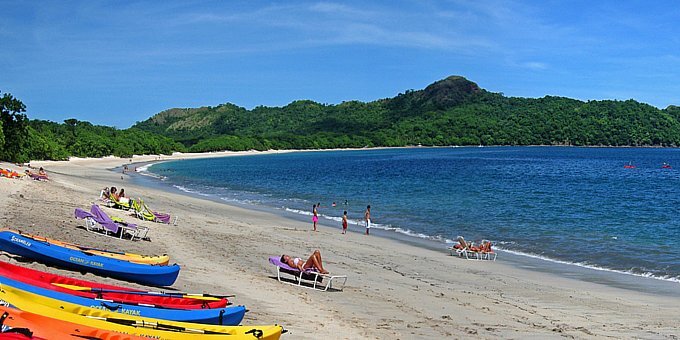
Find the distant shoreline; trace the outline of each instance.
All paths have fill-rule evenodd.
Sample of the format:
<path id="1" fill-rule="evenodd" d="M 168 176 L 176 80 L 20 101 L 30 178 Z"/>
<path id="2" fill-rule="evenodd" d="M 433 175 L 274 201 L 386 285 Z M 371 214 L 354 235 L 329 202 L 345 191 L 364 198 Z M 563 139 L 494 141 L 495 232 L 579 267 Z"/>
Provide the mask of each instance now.
<path id="1" fill-rule="evenodd" d="M 223 151 L 209 152 L 189 153 L 175 152 L 170 155 L 134 155 L 130 157 L 104 156 L 106 157 L 89 157 L 85 158 L 77 157 L 70 157 L 69 160 L 62 161 L 46 160 L 33 160 L 24 164 L 29 164 L 33 167 L 54 164 L 59 164 L 63 162 L 73 162 L 77 163 L 100 160 L 104 163 L 110 162 L 118 164 L 118 160 L 124 162 L 119 165 L 123 166 L 126 160 L 132 160 L 126 164 L 141 163 L 150 163 L 162 161 L 188 159 L 212 158 L 264 154 L 273 154 L 297 152 L 315 152 L 338 151 L 350 151 L 369 150 L 392 149 L 431 148 L 479 148 L 492 147 L 496 148 L 513 147 L 554 147 L 577 148 L 617 148 L 626 149 L 639 148 L 643 149 L 647 148 L 676 149 L 680 147 L 662 146 L 597 146 L 593 145 L 589 146 L 561 145 L 488 145 L 476 146 L 472 145 L 462 146 L 455 145 L 449 146 L 433 146 L 412 145 L 392 147 L 384 146 L 380 147 L 346 148 L 318 149 L 285 149 L 279 150 L 275 149 L 263 151 L 252 150 L 244 151 Z"/>

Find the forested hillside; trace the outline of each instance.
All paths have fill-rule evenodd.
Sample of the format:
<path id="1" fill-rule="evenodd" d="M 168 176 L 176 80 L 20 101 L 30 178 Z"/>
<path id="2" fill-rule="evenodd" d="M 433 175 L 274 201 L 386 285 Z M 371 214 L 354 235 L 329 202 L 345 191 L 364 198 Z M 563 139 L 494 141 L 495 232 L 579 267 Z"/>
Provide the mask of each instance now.
<path id="1" fill-rule="evenodd" d="M 365 103 L 351 100 L 334 106 L 305 100 L 295 101 L 284 107 L 257 107 L 250 110 L 230 104 L 192 109 L 173 109 L 162 112 L 134 126 L 140 129 L 165 135 L 181 143 L 193 152 L 223 150 L 362 147 L 366 146 L 445 145 L 539 145 L 680 146 L 680 108 L 672 107 L 662 110 L 633 100 L 621 101 L 583 101 L 560 97 L 548 96 L 536 99 L 507 97 L 481 89 L 474 83 L 462 77 L 453 76 L 432 84 L 422 90 L 408 91 L 392 98 Z"/>
<path id="2" fill-rule="evenodd" d="M 453 76 L 432 84 L 421 90 L 409 90 L 394 97 L 369 102 L 349 101 L 334 105 L 322 104 L 307 100 L 295 101 L 283 107 L 257 107 L 250 110 L 231 104 L 208 107 L 166 110 L 128 129 L 121 130 L 72 119 L 59 123 L 27 119 L 24 104 L 7 93 L 0 97 L 0 160 L 25 161 L 32 159 L 65 159 L 70 156 L 97 157 L 113 155 L 126 157 L 135 154 L 166 154 L 175 151 L 195 152 L 229 150 L 299 149 L 423 145 L 439 146 L 458 145 L 581 145 L 604 146 L 680 146 L 680 108 L 674 105 L 662 110 L 633 100 L 581 101 L 562 97 L 524 98 L 506 97 L 502 94 L 489 92 L 462 77 Z"/>
<path id="3" fill-rule="evenodd" d="M 87 122 L 82 122 L 75 119 L 70 119 L 61 124 L 53 122 L 38 120 L 29 120 L 25 114 L 25 105 L 10 94 L 5 93 L 0 99 L 0 160 L 15 162 L 26 162 L 32 160 L 64 160 L 71 156 L 84 157 L 100 157 L 112 155 L 126 157 L 136 154 L 168 154 L 174 151 L 183 151 L 184 147 L 167 137 L 133 128 L 122 130 L 105 126 L 97 126 Z"/>

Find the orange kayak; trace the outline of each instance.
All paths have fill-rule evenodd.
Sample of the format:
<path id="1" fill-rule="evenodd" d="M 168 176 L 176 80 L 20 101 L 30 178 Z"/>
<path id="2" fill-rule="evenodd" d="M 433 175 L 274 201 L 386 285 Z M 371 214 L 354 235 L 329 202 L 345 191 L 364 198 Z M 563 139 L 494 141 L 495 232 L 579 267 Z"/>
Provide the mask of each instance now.
<path id="1" fill-rule="evenodd" d="M 147 339 L 142 337 L 136 336 L 108 330 L 104 330 L 60 320 L 39 315 L 4 306 L 0 306 L 0 313 L 2 316 L 2 328 L 11 327 L 9 332 L 0 333 L 0 339 L 75 339 L 79 340 L 88 339 L 105 339 L 112 340 L 135 339 Z M 30 333 L 30 337 L 25 335 Z"/>

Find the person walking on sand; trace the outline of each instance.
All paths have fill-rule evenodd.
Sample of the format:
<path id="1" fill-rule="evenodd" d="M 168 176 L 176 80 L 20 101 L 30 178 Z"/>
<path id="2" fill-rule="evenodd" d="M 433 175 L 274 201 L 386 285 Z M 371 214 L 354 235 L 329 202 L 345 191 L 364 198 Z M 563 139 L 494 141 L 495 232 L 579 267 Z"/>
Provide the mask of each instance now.
<path id="1" fill-rule="evenodd" d="M 342 219 L 342 234 L 346 234 L 347 226 L 348 226 L 348 222 L 347 211 L 344 211 Z"/>
<path id="2" fill-rule="evenodd" d="M 313 219 L 312 217 L 313 225 L 313 229 L 316 233 L 317 229 L 318 215 L 317 210 L 317 206 L 315 203 L 313 206 Z"/>
<path id="3" fill-rule="evenodd" d="M 371 206 L 367 204 L 367 208 L 364 215 L 364 218 L 366 226 L 366 235 L 369 235 L 369 231 L 371 227 L 371 211 L 370 213 Z"/>

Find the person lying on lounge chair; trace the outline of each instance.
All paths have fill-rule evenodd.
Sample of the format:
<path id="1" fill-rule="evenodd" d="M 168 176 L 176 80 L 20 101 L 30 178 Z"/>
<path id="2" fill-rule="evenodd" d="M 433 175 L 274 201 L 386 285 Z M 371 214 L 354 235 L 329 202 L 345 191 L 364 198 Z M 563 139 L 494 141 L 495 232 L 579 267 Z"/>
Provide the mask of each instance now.
<path id="1" fill-rule="evenodd" d="M 9 178 L 19 178 L 23 176 L 23 175 L 13 170 L 9 169 L 0 169 L 0 175 Z"/>
<path id="2" fill-rule="evenodd" d="M 38 174 L 34 173 L 28 169 L 26 169 L 25 172 L 26 175 L 35 180 L 49 180 L 49 179 L 46 174 L 44 175 L 43 175 L 39 173 Z M 44 173 L 44 170 L 43 171 Z"/>
<path id="3" fill-rule="evenodd" d="M 491 245 L 491 243 L 492 242 L 484 240 L 486 241 L 482 241 L 482 243 L 479 247 L 479 251 L 484 252 L 492 252 Z"/>
<path id="4" fill-rule="evenodd" d="M 125 196 L 125 192 L 124 188 L 121 188 L 118 194 L 118 200 L 122 203 L 129 204 L 130 202 L 130 198 Z"/>
<path id="5" fill-rule="evenodd" d="M 297 268 L 301 271 L 311 268 L 318 270 L 321 274 L 328 274 L 329 272 L 324 269 L 323 266 L 321 256 L 319 250 L 315 250 L 312 254 L 308 259 L 308 260 L 303 262 L 302 258 L 292 258 L 288 255 L 282 255 L 280 261 L 284 263 L 293 268 Z"/>
<path id="6" fill-rule="evenodd" d="M 112 186 L 110 189 L 108 197 L 109 199 L 117 201 L 119 200 L 119 196 L 117 192 L 117 188 Z"/>
<path id="7" fill-rule="evenodd" d="M 477 252 L 481 250 L 479 247 L 475 247 L 465 241 L 465 240 L 462 236 L 458 236 L 456 240 L 460 243 L 454 245 L 453 248 L 456 249 L 466 249 L 472 251 Z"/>

